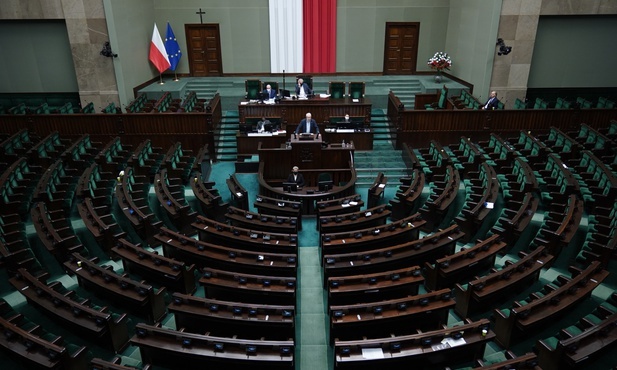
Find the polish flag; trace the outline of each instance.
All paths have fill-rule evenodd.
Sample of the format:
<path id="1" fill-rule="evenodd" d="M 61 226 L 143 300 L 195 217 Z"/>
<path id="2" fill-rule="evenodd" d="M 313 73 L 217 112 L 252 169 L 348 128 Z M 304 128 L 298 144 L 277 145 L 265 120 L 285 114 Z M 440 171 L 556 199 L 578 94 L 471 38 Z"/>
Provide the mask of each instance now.
<path id="1" fill-rule="evenodd" d="M 168 58 L 166 50 L 155 22 L 149 53 L 149 59 L 155 66 L 160 73 L 170 68 L 171 64 Z"/>

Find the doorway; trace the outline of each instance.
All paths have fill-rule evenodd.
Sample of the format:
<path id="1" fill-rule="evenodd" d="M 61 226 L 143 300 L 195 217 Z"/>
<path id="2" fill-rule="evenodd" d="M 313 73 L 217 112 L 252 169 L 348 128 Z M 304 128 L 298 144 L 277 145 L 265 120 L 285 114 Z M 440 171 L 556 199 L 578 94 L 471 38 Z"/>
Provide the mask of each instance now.
<path id="1" fill-rule="evenodd" d="M 190 75 L 195 77 L 218 76 L 223 76 L 222 65 L 221 48 L 219 26 L 218 24 L 185 24 L 185 30 L 189 63 Z"/>
<path id="2" fill-rule="evenodd" d="M 387 22 L 385 36 L 384 66 L 383 71 L 384 75 L 389 74 L 412 74 L 416 72 L 420 22 Z"/>

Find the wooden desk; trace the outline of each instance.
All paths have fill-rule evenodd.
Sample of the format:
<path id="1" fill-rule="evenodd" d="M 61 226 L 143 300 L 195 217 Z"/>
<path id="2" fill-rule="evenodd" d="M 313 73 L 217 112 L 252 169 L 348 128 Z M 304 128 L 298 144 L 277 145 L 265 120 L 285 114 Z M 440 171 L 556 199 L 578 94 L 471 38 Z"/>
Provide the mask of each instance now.
<path id="1" fill-rule="evenodd" d="M 310 112 L 313 118 L 319 123 L 329 121 L 331 117 L 342 117 L 348 114 L 353 117 L 364 117 L 364 124 L 370 123 L 372 103 L 368 98 L 359 99 L 359 102 L 355 103 L 348 97 L 340 99 L 335 99 L 314 97 L 306 100 L 300 100 L 284 99 L 276 104 L 260 104 L 258 103 L 246 104 L 239 103 L 238 107 L 240 123 L 245 123 L 247 118 L 276 117 L 280 117 L 282 125 L 293 124 L 297 125 Z"/>

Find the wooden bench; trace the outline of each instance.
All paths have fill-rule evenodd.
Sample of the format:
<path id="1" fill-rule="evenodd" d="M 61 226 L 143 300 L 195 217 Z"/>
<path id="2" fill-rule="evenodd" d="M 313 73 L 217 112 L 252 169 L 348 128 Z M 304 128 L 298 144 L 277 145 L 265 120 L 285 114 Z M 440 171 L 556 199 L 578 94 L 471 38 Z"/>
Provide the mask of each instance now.
<path id="1" fill-rule="evenodd" d="M 194 175 L 194 179 L 191 183 L 191 187 L 195 196 L 199 202 L 203 213 L 207 217 L 222 222 L 225 220 L 225 215 L 229 206 L 229 204 L 222 201 L 222 199 L 218 192 L 214 187 L 214 183 L 205 183 L 202 178 L 201 173 L 197 172 Z"/>
<path id="2" fill-rule="evenodd" d="M 429 260 L 453 253 L 457 242 L 463 235 L 457 225 L 453 225 L 448 228 L 428 235 L 420 239 L 405 243 L 373 250 L 365 253 L 354 252 L 337 254 L 325 254 L 322 259 L 324 270 L 324 279 L 326 280 L 330 277 L 362 274 L 387 271 L 400 268 L 417 265 Z"/>
<path id="3" fill-rule="evenodd" d="M 336 368 L 374 369 L 380 366 L 384 366 L 390 369 L 401 369 L 408 368 L 410 363 L 421 368 L 435 367 L 445 362 L 460 362 L 471 361 L 482 356 L 487 342 L 492 341 L 495 335 L 490 329 L 490 325 L 488 319 L 483 319 L 473 322 L 467 319 L 463 324 L 436 330 L 404 335 L 349 341 L 335 340 L 334 347 L 334 360 Z M 373 356 L 365 358 L 369 351 Z M 448 343 L 443 345 L 444 340 Z"/>
<path id="4" fill-rule="evenodd" d="M 286 234 L 272 233 L 235 227 L 206 218 L 202 216 L 198 216 L 196 221 L 192 225 L 193 229 L 198 232 L 199 240 L 224 245 L 231 247 L 250 250 L 277 253 L 297 253 L 298 243 L 297 234 Z"/>
<path id="5" fill-rule="evenodd" d="M 136 314 L 147 317 L 151 323 L 159 320 L 166 314 L 165 309 L 164 297 L 166 293 L 166 288 L 162 287 L 155 291 L 154 287 L 146 283 L 133 280 L 126 274 L 120 275 L 113 270 L 110 266 L 99 266 L 97 258 L 89 259 L 77 253 L 73 253 L 68 261 L 64 262 L 64 267 L 69 275 L 76 275 L 80 286 L 92 291 L 96 294 L 103 296 L 113 302 L 126 307 Z"/>
<path id="6" fill-rule="evenodd" d="M 59 281 L 47 284 L 47 275 L 35 276 L 21 267 L 15 277 L 10 278 L 10 283 L 27 299 L 28 303 L 37 307 L 48 315 L 77 330 L 82 332 L 116 352 L 122 351 L 128 343 L 129 338 L 127 324 L 128 318 L 126 314 L 115 314 L 109 311 L 107 307 L 98 307 L 89 300 L 78 296 L 74 290 L 67 290 Z"/>
<path id="7" fill-rule="evenodd" d="M 351 213 L 339 214 L 332 216 L 323 216 L 318 218 L 317 227 L 321 234 L 328 234 L 349 231 L 371 227 L 378 227 L 384 225 L 391 214 L 391 211 L 384 206 L 376 206 L 363 211 L 359 211 Z"/>
<path id="8" fill-rule="evenodd" d="M 328 234 L 322 234 L 320 240 L 320 251 L 322 256 L 324 255 L 337 253 L 366 252 L 376 249 L 385 245 L 393 245 L 408 242 L 418 238 L 420 229 L 425 222 L 418 213 L 413 215 L 392 223 L 364 229 Z"/>
<path id="9" fill-rule="evenodd" d="M 493 267 L 495 261 L 496 255 L 503 252 L 507 245 L 498 234 L 494 234 L 482 241 L 479 240 L 475 245 L 467 249 L 462 249 L 455 254 L 438 259 L 434 264 L 430 262 L 425 262 L 424 268 L 426 279 L 426 287 L 431 290 L 435 290 L 453 286 L 458 282 L 466 281 L 475 274 Z"/>
<path id="10" fill-rule="evenodd" d="M 189 367 L 236 368 L 248 368 L 260 370 L 279 369 L 294 369 L 294 340 L 279 341 L 246 339 L 233 337 L 220 337 L 207 334 L 201 334 L 191 333 L 186 331 L 148 325 L 140 323 L 136 327 L 136 335 L 130 339 L 130 343 L 140 349 L 142 361 L 172 368 Z"/>
<path id="11" fill-rule="evenodd" d="M 594 261 L 583 271 L 570 267 L 571 279 L 560 274 L 554 283 L 546 284 L 542 292 L 532 293 L 529 298 L 521 302 L 515 302 L 511 309 L 494 310 L 496 339 L 503 347 L 508 348 L 522 337 L 541 327 L 547 322 L 565 314 L 567 310 L 572 308 L 578 303 L 589 296 L 593 290 L 607 277 L 608 271 L 602 269 L 600 262 Z"/>
<path id="12" fill-rule="evenodd" d="M 378 302 L 362 303 L 343 305 L 330 305 L 329 309 L 330 321 L 330 340 L 332 344 L 335 338 L 339 340 L 351 340 L 364 337 L 369 338 L 381 338 L 391 335 L 395 336 L 408 334 L 410 328 L 425 331 L 440 329 L 447 322 L 449 309 L 456 305 L 448 288 L 424 294 L 414 295 L 393 299 L 383 299 Z"/>
<path id="13" fill-rule="evenodd" d="M 162 244 L 164 256 L 194 263 L 199 267 L 211 267 L 223 270 L 257 274 L 280 276 L 296 276 L 297 262 L 297 253 L 269 253 L 252 250 L 245 250 L 213 244 L 197 240 L 193 238 L 173 231 L 163 227 L 160 234 L 155 236 L 156 241 Z"/>
<path id="14" fill-rule="evenodd" d="M 338 214 L 356 212 L 360 210 L 364 205 L 364 201 L 361 200 L 361 197 L 358 193 L 353 195 L 339 198 L 317 201 L 315 205 L 316 217 L 329 216 Z"/>
<path id="15" fill-rule="evenodd" d="M 163 256 L 157 253 L 144 248 L 139 244 L 134 244 L 123 238 L 119 238 L 114 246 L 111 250 L 114 255 L 122 259 L 124 271 L 128 273 L 133 273 L 150 281 L 156 282 L 168 288 L 172 291 L 191 294 L 196 288 L 195 269 L 195 265 Z"/>
<path id="16" fill-rule="evenodd" d="M 378 205 L 379 199 L 384 197 L 384 190 L 387 184 L 388 179 L 381 171 L 377 176 L 372 185 L 369 187 L 367 196 L 368 202 L 367 208 L 372 208 Z"/>
<path id="17" fill-rule="evenodd" d="M 186 231 L 190 230 L 190 224 L 195 220 L 197 212 L 193 211 L 184 196 L 184 186 L 182 182 L 179 178 L 169 178 L 167 169 L 161 169 L 155 176 L 154 183 L 155 191 L 158 201 L 176 227 L 181 230 Z"/>
<path id="18" fill-rule="evenodd" d="M 247 211 L 236 207 L 230 206 L 227 211 L 225 217 L 231 225 L 242 228 L 247 229 L 265 231 L 269 231 L 282 234 L 298 234 L 298 218 L 271 215 Z"/>
<path id="19" fill-rule="evenodd" d="M 199 283 L 204 287 L 206 296 L 215 299 L 265 304 L 286 305 L 295 305 L 296 299 L 296 277 L 267 276 L 261 275 L 247 274 L 214 269 L 210 268 L 204 268 Z"/>
<path id="20" fill-rule="evenodd" d="M 257 333 L 267 333 L 268 338 L 273 339 L 284 340 L 295 337 L 295 309 L 293 305 L 275 305 L 253 304 L 234 301 L 227 301 L 200 297 L 178 293 L 173 293 L 172 303 L 168 305 L 169 312 L 174 314 L 175 323 L 178 328 L 189 328 L 194 332 L 211 332 L 219 335 L 230 336 L 237 335 L 241 337 L 250 337 Z"/>
<path id="21" fill-rule="evenodd" d="M 421 195 L 426 181 L 424 172 L 421 169 L 415 168 L 410 177 L 400 179 L 401 185 L 400 185 L 395 198 L 389 201 L 392 211 L 391 219 L 396 220 L 406 217 L 419 208 L 417 203 Z"/>
<path id="22" fill-rule="evenodd" d="M 528 253 L 522 251 L 518 253 L 520 258 L 517 262 L 506 261 L 502 269 L 491 269 L 490 273 L 481 277 L 477 277 L 465 285 L 456 283 L 454 291 L 457 303 L 455 309 L 456 313 L 463 317 L 467 317 L 480 311 L 486 311 L 491 305 L 500 302 L 501 299 L 513 296 L 516 292 L 520 291 L 532 283 L 538 280 L 540 272 L 542 268 L 549 268 L 554 259 L 543 246 L 537 249 Z"/>
<path id="23" fill-rule="evenodd" d="M 231 198 L 237 207 L 248 211 L 249 209 L 248 197 L 248 193 L 244 187 L 239 183 L 235 174 L 234 174 L 229 177 L 226 181 L 227 186 L 231 194 Z"/>
<path id="24" fill-rule="evenodd" d="M 0 346 L 18 358 L 25 368 L 81 370 L 87 369 L 88 351 L 84 345 L 80 347 L 66 343 L 62 337 L 46 331 L 43 326 L 32 322 L 12 308 L 3 298 L 0 302 L 0 327 L 4 334 L 0 340 Z"/>
<path id="25" fill-rule="evenodd" d="M 390 271 L 368 274 L 354 275 L 331 277 L 324 282 L 328 290 L 328 305 L 338 305 L 351 304 L 361 302 L 372 302 L 389 299 L 400 298 L 405 296 L 418 294 L 419 287 L 424 281 L 419 266 L 413 266 Z"/>
<path id="26" fill-rule="evenodd" d="M 296 218 L 298 221 L 298 229 L 302 230 L 302 202 L 278 199 L 264 196 L 260 194 L 256 198 L 254 205 L 258 212 L 270 215 L 289 217 Z"/>
<path id="27" fill-rule="evenodd" d="M 111 212 L 111 207 L 107 205 L 100 205 L 96 206 L 93 198 L 88 197 L 76 206 L 81 218 L 85 225 L 92 234 L 97 242 L 108 255 L 111 255 L 111 250 L 116 244 L 117 240 L 126 236 L 126 234 L 116 221 Z"/>

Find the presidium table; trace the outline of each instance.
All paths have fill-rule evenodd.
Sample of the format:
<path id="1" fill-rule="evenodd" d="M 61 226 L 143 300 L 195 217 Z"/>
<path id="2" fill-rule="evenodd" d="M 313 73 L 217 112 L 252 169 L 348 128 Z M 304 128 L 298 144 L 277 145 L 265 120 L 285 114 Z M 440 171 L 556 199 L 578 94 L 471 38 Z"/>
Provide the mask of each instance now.
<path id="1" fill-rule="evenodd" d="M 373 150 L 373 134 L 370 123 L 372 104 L 369 98 L 355 99 L 348 98 L 335 99 L 314 97 L 307 99 L 283 99 L 274 104 L 252 103 L 245 101 L 240 102 L 238 106 L 240 124 L 255 123 L 263 117 L 273 122 L 280 122 L 281 129 L 287 132 L 273 135 L 265 134 L 248 134 L 237 132 L 237 138 L 238 155 L 250 155 L 257 154 L 258 143 L 263 142 L 262 147 L 277 147 L 287 141 L 302 119 L 310 112 L 318 124 L 324 141 L 331 143 L 354 142 L 355 150 Z M 340 119 L 347 114 L 356 122 L 360 123 L 358 130 L 329 130 L 328 127 L 336 124 L 336 120 Z"/>
<path id="2" fill-rule="evenodd" d="M 260 188 L 260 194 L 265 196 L 302 202 L 302 214 L 315 214 L 315 201 L 337 198 L 355 194 L 356 172 L 354 166 L 354 144 L 346 143 L 325 144 L 320 136 L 311 135 L 306 141 L 302 136 L 294 137 L 292 134 L 290 140 L 275 148 L 263 148 L 260 142 L 258 150 L 260 162 L 258 176 Z M 283 184 L 291 172 L 292 166 L 298 166 L 305 179 L 305 187 L 296 191 L 290 191 L 283 188 Z M 334 187 L 326 191 L 320 191 L 317 183 L 325 178 L 332 180 Z"/>

